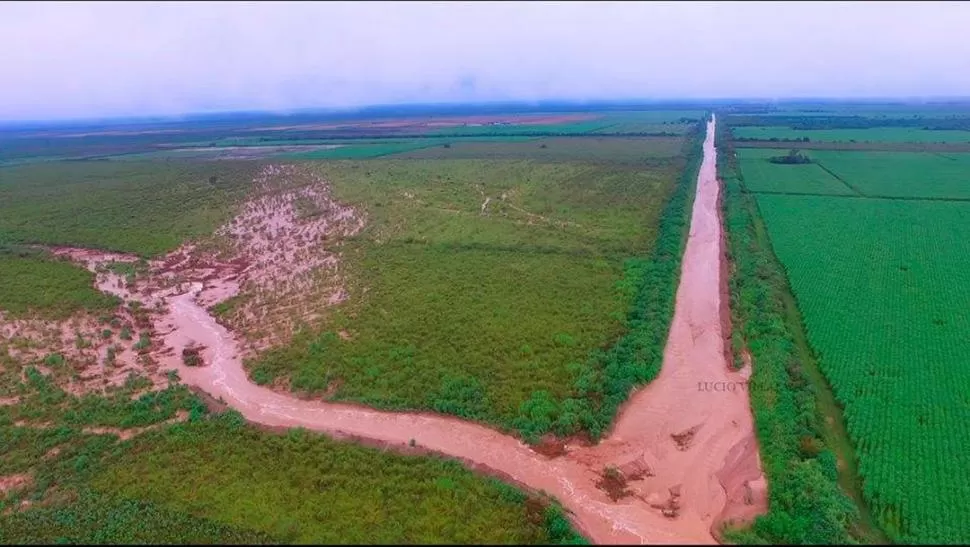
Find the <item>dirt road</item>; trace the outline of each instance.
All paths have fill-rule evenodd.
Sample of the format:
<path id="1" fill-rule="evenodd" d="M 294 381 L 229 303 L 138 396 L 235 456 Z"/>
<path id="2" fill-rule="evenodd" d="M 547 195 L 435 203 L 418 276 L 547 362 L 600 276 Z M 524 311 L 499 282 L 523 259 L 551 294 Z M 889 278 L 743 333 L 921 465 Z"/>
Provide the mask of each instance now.
<path id="1" fill-rule="evenodd" d="M 177 368 L 183 381 L 222 399 L 252 422 L 272 426 L 299 427 L 395 446 L 413 445 L 463 460 L 468 465 L 534 490 L 542 490 L 556 497 L 571 514 L 574 524 L 595 543 L 715 543 L 711 530 L 726 518 L 749 518 L 765 509 L 765 493 L 745 383 L 747 372 L 730 372 L 725 355 L 726 336 L 724 246 L 719 213 L 719 186 L 715 171 L 714 120 L 709 124 L 673 320 L 660 377 L 634 395 L 623 408 L 612 432 L 599 445 L 591 447 L 567 446 L 565 455 L 549 459 L 512 437 L 457 418 L 417 413 L 388 413 L 355 406 L 297 399 L 250 383 L 243 368 L 236 339 L 195 301 L 204 284 L 193 282 L 188 292 L 168 297 L 169 310 L 156 328 L 165 334 L 165 342 L 177 356 L 190 340 L 205 346 L 203 357 L 208 366 L 190 369 L 172 357 L 171 366 Z M 615 502 L 598 485 L 607 466 L 614 466 L 625 479 L 626 494 Z"/>

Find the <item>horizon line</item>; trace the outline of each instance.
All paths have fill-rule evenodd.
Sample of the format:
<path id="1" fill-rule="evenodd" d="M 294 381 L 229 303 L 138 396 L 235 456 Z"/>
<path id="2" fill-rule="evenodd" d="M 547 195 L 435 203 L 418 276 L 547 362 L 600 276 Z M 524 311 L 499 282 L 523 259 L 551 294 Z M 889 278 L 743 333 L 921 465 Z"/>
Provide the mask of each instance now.
<path id="1" fill-rule="evenodd" d="M 80 124 L 166 123 L 192 121 L 213 117 L 270 116 L 288 117 L 298 115 L 313 115 L 367 114 L 373 111 L 400 108 L 431 110 L 435 109 L 487 107 L 503 107 L 606 106 L 617 106 L 688 105 L 707 106 L 751 103 L 780 104 L 802 103 L 885 104 L 903 105 L 908 104 L 941 105 L 953 103 L 970 102 L 970 96 L 882 96 L 860 97 L 816 96 L 788 97 L 745 97 L 622 99 L 550 99 L 478 101 L 374 103 L 365 105 L 328 107 L 324 106 L 275 109 L 197 110 L 174 114 L 44 118 L 24 119 L 0 119 L 0 128 L 7 129 L 43 125 Z"/>

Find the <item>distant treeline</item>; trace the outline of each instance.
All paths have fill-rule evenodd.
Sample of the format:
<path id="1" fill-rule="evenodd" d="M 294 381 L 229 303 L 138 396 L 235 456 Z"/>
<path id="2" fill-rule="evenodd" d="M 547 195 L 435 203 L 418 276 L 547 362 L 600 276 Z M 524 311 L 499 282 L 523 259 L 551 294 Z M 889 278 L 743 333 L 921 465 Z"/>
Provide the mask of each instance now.
<path id="1" fill-rule="evenodd" d="M 376 133 L 371 130 L 355 130 L 351 129 L 331 132 L 318 131 L 298 132 L 289 132 L 284 135 L 269 136 L 256 138 L 254 142 L 269 141 L 276 143 L 282 141 L 293 141 L 296 145 L 299 141 L 310 140 L 348 140 L 419 139 L 433 138 L 440 139 L 454 139 L 492 137 L 644 137 L 682 137 L 684 134 L 666 131 L 652 132 L 583 132 L 574 130 L 554 131 L 491 131 L 483 133 L 452 134 L 444 133 Z"/>
<path id="2" fill-rule="evenodd" d="M 970 115 L 964 117 L 954 116 L 939 118 L 925 118 L 915 115 L 909 117 L 887 118 L 881 118 L 858 116 L 768 116 L 746 115 L 731 115 L 730 120 L 731 127 L 750 126 L 782 126 L 797 130 L 848 129 L 866 129 L 880 127 L 900 127 L 915 128 L 927 130 L 963 130 L 970 131 Z"/>
<path id="3" fill-rule="evenodd" d="M 809 137 L 784 138 L 772 137 L 767 139 L 758 137 L 734 137 L 734 140 L 738 142 L 760 142 L 764 141 L 773 142 L 811 142 Z"/>

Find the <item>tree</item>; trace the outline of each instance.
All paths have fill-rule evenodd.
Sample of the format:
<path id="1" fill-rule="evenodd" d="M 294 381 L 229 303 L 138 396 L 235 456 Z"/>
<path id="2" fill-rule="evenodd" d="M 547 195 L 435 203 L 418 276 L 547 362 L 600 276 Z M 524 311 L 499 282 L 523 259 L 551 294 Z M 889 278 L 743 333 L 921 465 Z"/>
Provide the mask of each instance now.
<path id="1" fill-rule="evenodd" d="M 786 156 L 776 156 L 769 158 L 770 162 L 778 164 L 805 164 L 812 163 L 812 160 L 808 156 L 803 154 L 796 149 L 791 149 Z"/>

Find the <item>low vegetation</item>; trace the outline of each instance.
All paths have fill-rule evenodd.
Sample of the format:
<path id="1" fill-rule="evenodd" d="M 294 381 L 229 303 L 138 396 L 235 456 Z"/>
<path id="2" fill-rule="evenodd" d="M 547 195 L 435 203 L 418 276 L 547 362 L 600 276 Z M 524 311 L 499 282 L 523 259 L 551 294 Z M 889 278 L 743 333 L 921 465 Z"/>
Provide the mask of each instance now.
<path id="1" fill-rule="evenodd" d="M 0 241 L 78 246 L 133 253 L 149 258 L 177 248 L 185 239 L 209 234 L 231 216 L 233 203 L 249 190 L 255 165 L 250 163 L 226 162 L 72 162 L 41 163 L 0 168 Z"/>
<path id="2" fill-rule="evenodd" d="M 485 141 L 473 142 L 466 140 L 453 143 L 447 147 L 429 147 L 401 154 L 395 157 L 413 159 L 497 159 L 572 162 L 589 162 L 663 165 L 667 159 L 681 155 L 683 146 L 683 136 L 634 138 L 630 137 L 587 137 L 554 137 L 523 141 Z"/>
<path id="3" fill-rule="evenodd" d="M 0 298 L 0 309 L 11 317 L 37 316 L 50 319 L 63 319 L 79 311 L 99 312 L 112 309 L 120 303 L 117 298 L 104 294 L 93 287 L 94 275 L 73 263 L 55 258 L 41 251 L 0 243 Z"/>
<path id="4" fill-rule="evenodd" d="M 0 494 L 0 542 L 7 543 L 291 543 L 508 543 L 583 544 L 556 503 L 525 494 L 493 479 L 482 478 L 449 460 L 393 454 L 340 442 L 295 429 L 285 434 L 270 434 L 245 425 L 238 412 L 210 415 L 201 401 L 180 385 L 132 399 L 139 384 L 134 381 L 105 397 L 93 395 L 80 398 L 64 393 L 36 369 L 27 369 L 25 382 L 4 378 L 19 398 L 18 404 L 0 406 L 0 477 L 25 476 L 20 487 Z M 5 358 L 3 373 L 20 371 L 21 364 Z M 118 440 L 138 428 L 148 428 L 130 440 Z M 165 421 L 176 419 L 183 413 L 185 422 L 164 426 Z"/>
<path id="5" fill-rule="evenodd" d="M 388 408 L 431 409 L 491 423 L 533 439 L 546 432 L 601 434 L 633 386 L 656 375 L 672 310 L 690 196 L 700 155 L 698 131 L 690 135 L 690 169 L 684 170 L 685 152 L 661 162 L 652 139 L 640 140 L 639 160 L 621 155 L 601 163 L 548 160 L 378 160 L 358 163 L 340 162 L 320 166 L 341 200 L 367 210 L 368 227 L 345 247 L 351 299 L 327 322 L 324 333 L 307 330 L 287 347 L 269 351 L 247 365 L 254 382 L 269 384 L 288 377 L 291 389 Z M 437 152 L 445 155 L 461 147 L 457 145 Z"/>

